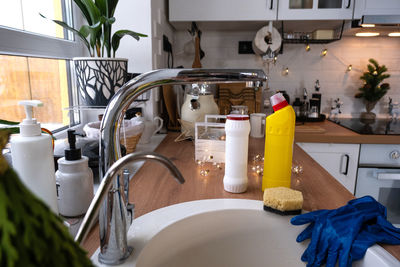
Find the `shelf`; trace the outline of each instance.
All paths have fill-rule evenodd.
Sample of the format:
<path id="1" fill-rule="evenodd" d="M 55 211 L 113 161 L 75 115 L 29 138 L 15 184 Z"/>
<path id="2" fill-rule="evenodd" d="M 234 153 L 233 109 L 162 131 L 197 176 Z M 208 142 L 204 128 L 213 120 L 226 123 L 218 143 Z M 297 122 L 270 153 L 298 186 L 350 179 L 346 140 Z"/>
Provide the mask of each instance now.
<path id="1" fill-rule="evenodd" d="M 106 108 L 106 106 L 92 106 L 74 105 L 76 106 L 72 106 L 63 108 L 63 110 L 78 111 L 96 110 L 105 110 Z M 141 103 L 148 101 L 148 99 L 143 100 L 139 100 L 135 99 L 129 107 L 130 108 L 138 107 Z"/>
<path id="2" fill-rule="evenodd" d="M 325 44 L 341 40 L 345 23 L 345 21 L 342 21 L 341 25 L 336 25 L 333 35 L 334 35 L 334 38 L 330 39 L 313 39 L 311 38 L 312 34 L 312 32 L 318 29 L 318 26 L 313 26 L 316 28 L 312 29 L 307 29 L 310 31 L 302 32 L 292 32 L 286 33 L 285 30 L 284 26 L 284 22 L 282 20 L 281 24 L 281 28 L 280 31 L 282 38 L 282 44 L 281 49 L 279 52 L 281 55 L 283 52 L 283 44 Z M 294 38 L 287 38 L 288 34 L 294 36 Z"/>
<path id="3" fill-rule="evenodd" d="M 341 38 L 337 38 L 335 39 L 282 39 L 282 42 L 288 44 L 323 44 L 330 43 L 336 41 L 341 40 Z"/>

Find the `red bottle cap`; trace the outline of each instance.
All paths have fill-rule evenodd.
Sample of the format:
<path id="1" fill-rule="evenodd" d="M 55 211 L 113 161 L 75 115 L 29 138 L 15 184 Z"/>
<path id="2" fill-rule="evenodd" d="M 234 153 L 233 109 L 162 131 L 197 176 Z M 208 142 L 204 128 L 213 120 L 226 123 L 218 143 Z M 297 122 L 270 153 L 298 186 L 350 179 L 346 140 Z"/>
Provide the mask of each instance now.
<path id="1" fill-rule="evenodd" d="M 282 94 L 280 93 L 278 93 L 270 97 L 271 103 L 272 106 L 274 111 L 277 111 L 287 106 L 288 106 L 288 104 L 286 100 Z"/>
<path id="2" fill-rule="evenodd" d="M 227 114 L 227 119 L 232 120 L 241 120 L 241 121 L 245 120 L 249 120 L 249 116 L 248 115 L 236 114 L 229 114 L 228 116 Z"/>

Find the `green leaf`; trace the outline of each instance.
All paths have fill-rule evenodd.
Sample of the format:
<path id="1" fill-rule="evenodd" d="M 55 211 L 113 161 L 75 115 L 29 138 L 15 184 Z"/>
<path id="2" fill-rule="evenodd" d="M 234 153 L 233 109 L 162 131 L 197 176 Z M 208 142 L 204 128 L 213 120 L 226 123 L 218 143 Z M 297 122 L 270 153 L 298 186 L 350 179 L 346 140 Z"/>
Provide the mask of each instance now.
<path id="1" fill-rule="evenodd" d="M 99 9 L 92 0 L 80 0 L 86 8 L 86 9 L 88 12 L 91 19 L 91 23 L 88 24 L 92 25 L 95 24 L 99 21 L 100 21 L 101 14 Z"/>
<path id="2" fill-rule="evenodd" d="M 73 0 L 78 7 L 87 21 L 88 25 L 81 27 L 79 31 L 60 21 L 53 21 L 76 34 L 80 37 L 88 49 L 90 54 L 93 58 L 94 54 L 98 56 L 104 56 L 104 49 L 106 49 L 107 55 L 109 58 L 113 49 L 113 55 L 115 58 L 115 53 L 119 46 L 121 38 L 125 35 L 129 35 L 137 40 L 141 37 L 147 37 L 147 35 L 126 30 L 118 31 L 118 34 L 111 38 L 112 26 L 115 21 L 114 14 L 119 0 Z M 88 27 L 97 25 L 99 22 L 102 27 L 98 29 L 91 29 Z"/>
<path id="3" fill-rule="evenodd" d="M 102 21 L 100 21 L 95 24 L 90 26 L 91 25 L 84 25 L 80 28 L 79 32 L 84 36 L 87 38 L 89 35 L 90 45 L 94 50 L 95 45 L 96 47 L 96 43 L 99 33 L 100 32 L 101 32 Z"/>
<path id="4" fill-rule="evenodd" d="M 8 130 L 11 134 L 15 134 L 19 133 L 19 127 L 3 127 L 5 128 L 0 128 L 0 129 L 4 129 Z"/>
<path id="5" fill-rule="evenodd" d="M 108 5 L 107 0 L 95 0 L 95 4 L 98 8 L 100 12 L 101 16 L 107 16 L 108 12 L 107 13 L 108 7 Z"/>
<path id="6" fill-rule="evenodd" d="M 115 52 L 118 48 L 120 43 L 121 38 L 125 36 L 125 35 L 129 35 L 139 41 L 140 37 L 147 37 L 147 35 L 143 34 L 128 30 L 120 30 L 116 32 L 115 32 L 112 38 L 112 47 L 114 51 L 114 55 L 115 57 Z"/>
<path id="7" fill-rule="evenodd" d="M 369 62 L 373 64 L 375 68 L 378 68 L 379 66 L 378 62 L 374 59 L 370 58 L 372 59 L 369 59 Z"/>
<path id="8" fill-rule="evenodd" d="M 93 23 L 91 19 L 91 17 L 89 13 L 89 12 L 84 4 L 81 0 L 74 0 L 75 3 L 79 8 L 83 14 L 89 25 L 92 25 Z"/>
<path id="9" fill-rule="evenodd" d="M 56 20 L 51 20 L 55 23 L 67 29 L 68 30 L 72 31 L 74 33 L 79 37 L 80 37 L 83 42 L 89 51 L 90 55 L 91 53 L 91 47 L 85 36 L 83 35 L 77 30 L 69 26 L 69 25 L 62 21 Z M 39 13 L 43 18 L 48 19 L 45 16 L 40 13 Z"/>
<path id="10" fill-rule="evenodd" d="M 20 123 L 18 122 L 17 122 L 5 120 L 0 119 L 0 124 L 11 125 L 17 125 Z"/>
<path id="11" fill-rule="evenodd" d="M 83 25 L 79 30 L 79 31 L 82 35 L 83 36 L 86 38 L 88 37 L 91 31 L 91 29 L 89 25 Z"/>
<path id="12" fill-rule="evenodd" d="M 372 73 L 376 70 L 375 69 L 372 65 L 369 64 L 367 67 L 369 72 Z"/>
<path id="13" fill-rule="evenodd" d="M 109 18 L 103 17 L 106 19 L 105 22 L 106 23 L 110 25 L 114 23 L 115 23 L 116 20 L 115 17 L 111 17 Z"/>
<path id="14" fill-rule="evenodd" d="M 113 17 L 114 15 L 115 10 L 117 5 L 119 1 L 120 0 L 107 0 L 108 6 L 108 17 Z"/>
<path id="15" fill-rule="evenodd" d="M 104 17 L 105 21 L 105 22 L 103 25 L 103 37 L 102 35 L 103 47 L 102 46 L 103 50 L 105 46 L 106 49 L 108 58 L 109 57 L 111 57 L 111 27 L 114 22 L 115 22 L 115 18 L 114 17 L 108 18 Z"/>

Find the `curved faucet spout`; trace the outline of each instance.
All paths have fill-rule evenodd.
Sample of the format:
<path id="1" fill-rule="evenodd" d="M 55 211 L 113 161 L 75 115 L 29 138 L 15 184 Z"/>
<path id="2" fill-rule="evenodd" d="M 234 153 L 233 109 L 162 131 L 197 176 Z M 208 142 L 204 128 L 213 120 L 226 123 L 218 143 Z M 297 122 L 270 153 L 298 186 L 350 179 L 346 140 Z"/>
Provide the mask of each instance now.
<path id="1" fill-rule="evenodd" d="M 105 111 L 100 128 L 100 156 L 99 173 L 102 178 L 104 174 L 108 174 L 111 167 L 121 156 L 119 131 L 125 112 L 136 98 L 143 93 L 153 88 L 168 85 L 199 83 L 227 83 L 246 82 L 247 86 L 261 87 L 267 79 L 266 75 L 262 70 L 248 69 L 165 69 L 152 71 L 138 76 L 130 81 L 120 88 L 110 101 Z M 120 264 L 130 253 L 127 243 L 126 231 L 129 225 L 126 225 L 127 203 L 126 197 L 124 197 L 124 191 L 121 187 L 121 178 L 113 179 L 113 189 L 108 183 L 106 187 L 110 189 L 107 200 L 103 202 L 99 218 L 100 229 L 101 251 L 99 255 L 99 261 L 103 263 L 112 264 Z M 102 185 L 107 176 L 103 177 Z"/>
<path id="2" fill-rule="evenodd" d="M 114 179 L 122 170 L 127 164 L 130 164 L 136 161 L 150 160 L 154 160 L 159 162 L 163 164 L 171 173 L 180 184 L 184 183 L 185 181 L 181 173 L 171 161 L 167 158 L 161 155 L 151 152 L 140 152 L 127 155 L 115 162 L 107 172 L 103 179 L 93 200 L 85 216 L 77 234 L 74 240 L 81 244 L 86 238 L 89 231 L 97 216 L 102 203 L 108 192 L 111 188 L 113 184 Z"/>
<path id="3" fill-rule="evenodd" d="M 165 85 L 187 84 L 194 83 L 224 83 L 247 82 L 253 86 L 258 87 L 262 87 L 267 78 L 265 74 L 262 70 L 252 69 L 247 70 L 245 69 L 163 69 L 149 72 L 136 77 L 124 85 L 114 96 L 110 101 L 105 111 L 100 128 L 101 135 L 100 150 L 100 177 L 103 177 L 104 174 L 113 163 L 121 157 L 119 133 L 119 128 L 126 110 L 128 109 L 130 104 L 140 95 L 153 88 Z"/>

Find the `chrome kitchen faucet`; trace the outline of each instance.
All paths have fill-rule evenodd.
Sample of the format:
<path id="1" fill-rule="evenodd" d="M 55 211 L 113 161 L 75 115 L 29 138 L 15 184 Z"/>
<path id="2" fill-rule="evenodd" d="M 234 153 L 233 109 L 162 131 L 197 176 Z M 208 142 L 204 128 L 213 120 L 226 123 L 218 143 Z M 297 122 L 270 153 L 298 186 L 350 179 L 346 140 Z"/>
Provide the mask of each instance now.
<path id="1" fill-rule="evenodd" d="M 246 86 L 257 88 L 262 87 L 267 78 L 263 70 L 247 69 L 163 69 L 149 72 L 138 76 L 128 82 L 117 91 L 107 106 L 100 127 L 100 177 L 103 177 L 99 188 L 86 214 L 75 240 L 80 243 L 84 241 L 92 224 L 95 220 L 100 209 L 99 221 L 100 227 L 100 247 L 99 262 L 114 265 L 123 263 L 129 256 L 132 250 L 127 244 L 127 232 L 131 222 L 127 218 L 128 197 L 125 197 L 123 175 L 118 175 L 125 165 L 137 160 L 151 159 L 159 161 L 169 168 L 179 182 L 183 183 L 184 179 L 174 165 L 165 157 L 152 153 L 134 153 L 121 158 L 119 131 L 125 112 L 136 98 L 150 89 L 165 85 L 173 85 L 199 83 L 205 83 L 209 84 L 246 82 Z"/>

